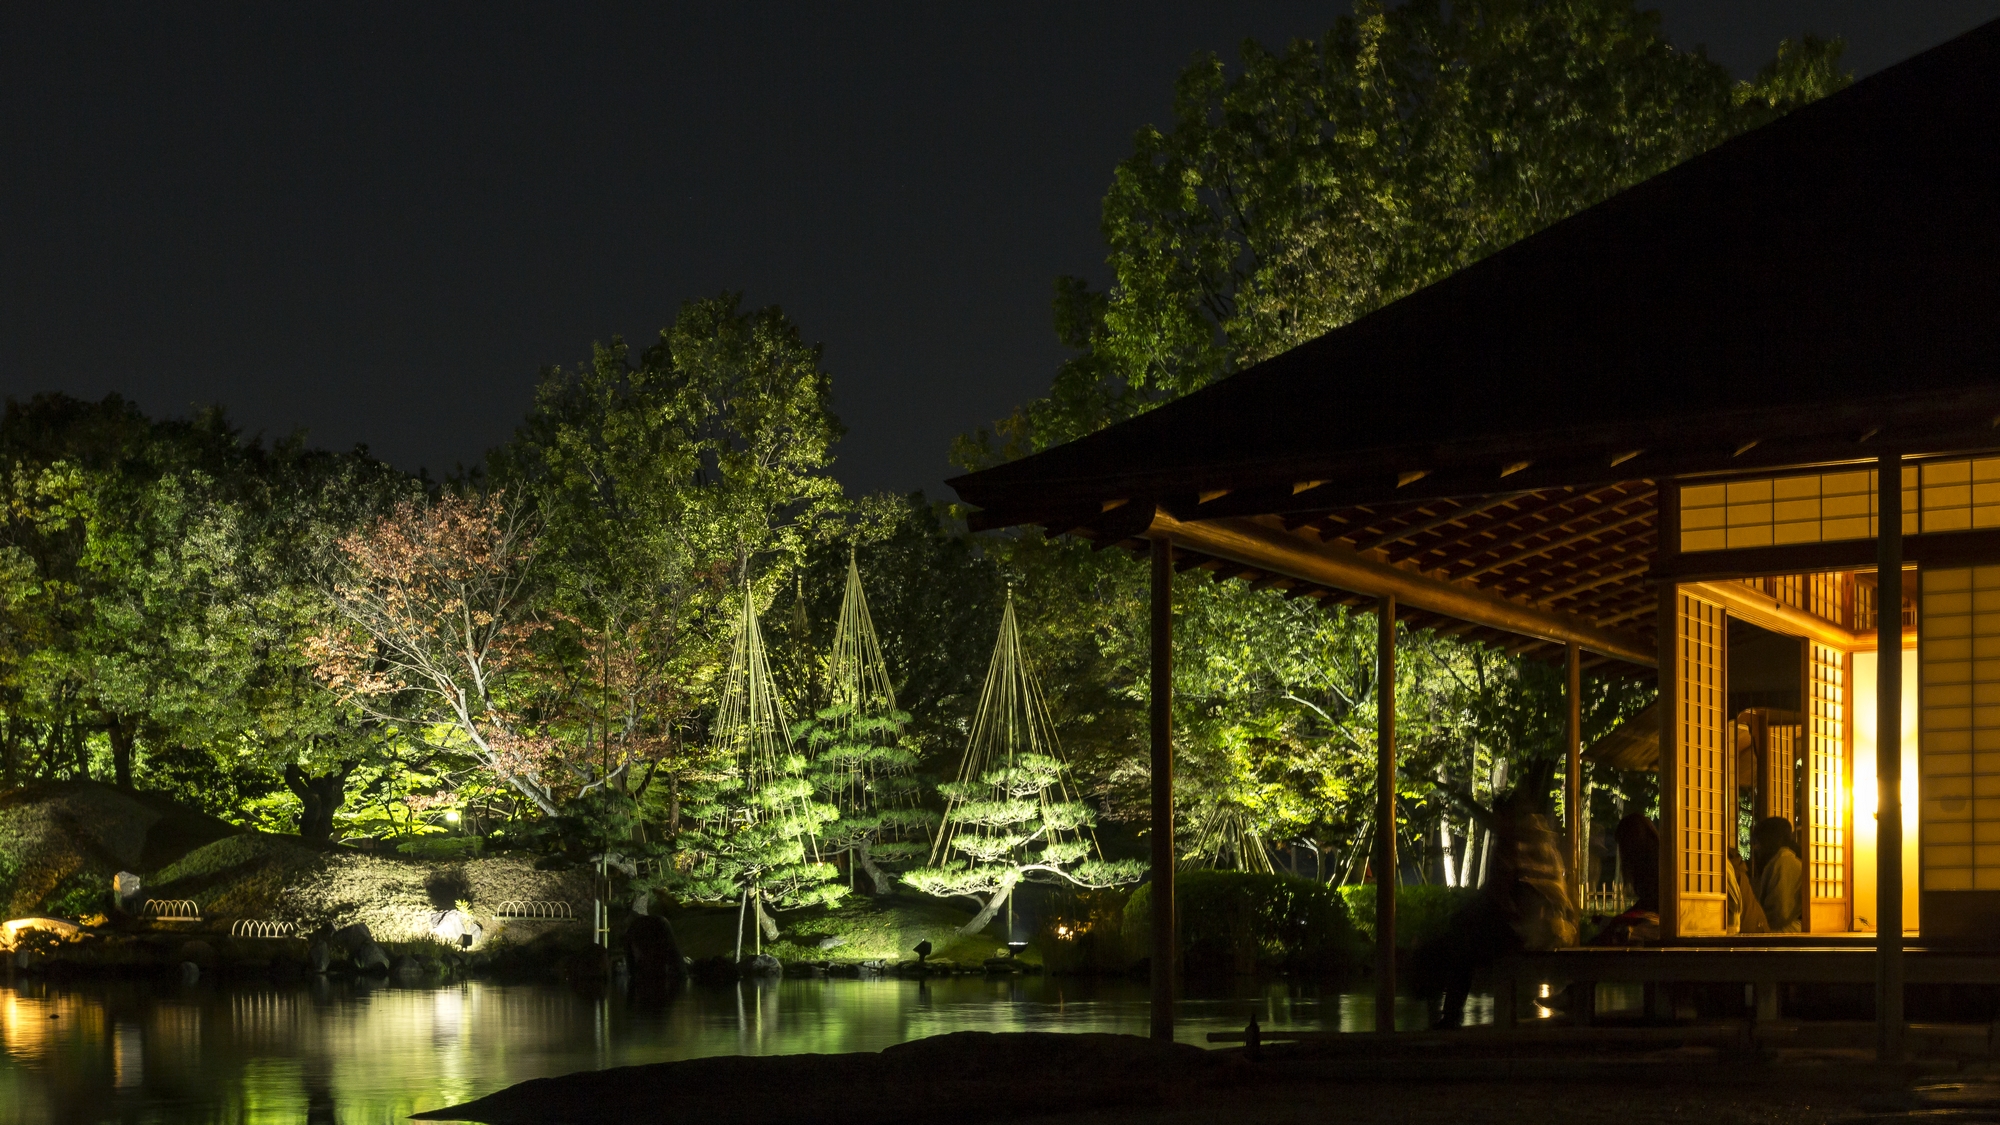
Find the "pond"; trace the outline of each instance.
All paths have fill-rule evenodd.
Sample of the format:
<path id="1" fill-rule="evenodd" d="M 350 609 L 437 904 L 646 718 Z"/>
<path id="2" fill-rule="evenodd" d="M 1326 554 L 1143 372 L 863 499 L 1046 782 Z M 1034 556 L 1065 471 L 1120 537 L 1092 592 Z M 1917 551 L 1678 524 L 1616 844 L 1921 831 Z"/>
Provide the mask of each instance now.
<path id="1" fill-rule="evenodd" d="M 617 993 L 595 998 L 556 985 L 471 982 L 415 988 L 324 980 L 284 988 L 111 982 L 46 984 L 24 978 L 0 990 L 0 1123 L 394 1123 L 414 1112 L 466 1101 L 523 1080 L 584 1070 L 715 1055 L 869 1051 L 915 1038 L 961 1030 L 1147 1033 L 1148 1009 L 1144 982 L 1063 977 L 951 978 L 930 981 L 797 979 L 687 989 L 663 1006 L 636 1009 Z M 1360 1030 L 1373 1027 L 1373 996 L 1294 983 L 1247 981 L 1193 994 L 1177 1006 L 1180 1039 L 1203 1045 L 1208 1031 L 1241 1029 L 1254 1012 L 1265 1026 Z M 1491 1000 L 1475 997 L 1468 1014 L 1474 1021 L 1491 1022 Z M 1398 1002 L 1399 1025 L 1421 1023 L 1418 1005 Z"/>

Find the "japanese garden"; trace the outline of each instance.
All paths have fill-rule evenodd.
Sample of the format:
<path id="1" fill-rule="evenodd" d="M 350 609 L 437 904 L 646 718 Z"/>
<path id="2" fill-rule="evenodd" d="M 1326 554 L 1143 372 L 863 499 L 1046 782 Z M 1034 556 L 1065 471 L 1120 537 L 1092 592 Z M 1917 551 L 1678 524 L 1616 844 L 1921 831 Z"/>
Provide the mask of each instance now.
<path id="1" fill-rule="evenodd" d="M 1995 24 L 1857 83 L 1837 38 L 1788 37 L 1745 76 L 1674 42 L 1630 0 L 1409 2 L 1329 16 L 1324 35 L 1195 58 L 1101 183 L 1102 278 L 1054 277 L 1047 392 L 950 441 L 946 490 L 871 493 L 843 485 L 841 330 L 724 287 L 675 295 L 647 337 L 577 338 L 571 356 L 520 356 L 540 377 L 479 463 L 416 472 L 370 452 L 246 429 L 226 401 L 176 414 L 48 386 L 7 398 L 0 428 L 0 948 L 7 957 L 0 1100 L 42 1107 L 24 1120 L 605 1120 L 672 1109 L 717 1121 L 978 1119 L 1188 1109 L 1211 1120 L 1235 1088 L 1267 1111 L 1298 1083 L 1546 1058 L 1550 1043 L 1777 1054 L 1774 1025 L 1849 1028 L 1832 1048 L 1903 1060 L 1995 986 L 1962 950 L 1987 948 L 1983 711 L 1946 721 L 1943 684 L 1983 692 L 1991 373 L 1873 389 L 1840 366 L 1866 320 L 1805 296 L 1785 312 L 1832 344 L 1773 334 L 1756 371 L 1730 372 L 1788 287 L 1845 294 L 1838 217 L 1866 212 L 1903 248 L 1956 221 L 1956 201 L 1856 206 L 1841 176 L 1978 180 L 1903 158 L 1813 163 L 1820 137 L 1882 129 L 2000 82 Z M 380 1039 L 378 1073 L 259 1070 L 334 1008 Z M 1884 300 L 1952 357 L 1946 297 Z M 135 1118 L 123 1091 L 166 1090 L 185 1064 L 188 1088 Z M 1738 192 L 1778 251 L 1718 219 Z M 1986 137 L 1935 167 L 2000 170 Z M 1711 312 L 1696 296 L 1775 263 Z M 1697 1088 L 1688 1113 L 1735 1096 Z"/>

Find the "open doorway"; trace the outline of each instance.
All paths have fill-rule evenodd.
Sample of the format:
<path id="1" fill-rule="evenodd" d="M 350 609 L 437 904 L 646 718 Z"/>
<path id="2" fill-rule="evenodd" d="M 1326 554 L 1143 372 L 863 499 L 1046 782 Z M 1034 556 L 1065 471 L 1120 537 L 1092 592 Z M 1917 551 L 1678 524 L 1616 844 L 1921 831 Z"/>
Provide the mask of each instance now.
<path id="1" fill-rule="evenodd" d="M 1735 829 L 1729 863 L 1736 874 L 1741 928 L 1745 932 L 1798 932 L 1807 913 L 1803 869 L 1804 848 L 1797 837 L 1801 809 L 1807 808 L 1809 782 L 1804 719 L 1807 650 L 1804 638 L 1770 630 L 1734 617 L 1730 620 L 1726 669 L 1736 803 Z"/>

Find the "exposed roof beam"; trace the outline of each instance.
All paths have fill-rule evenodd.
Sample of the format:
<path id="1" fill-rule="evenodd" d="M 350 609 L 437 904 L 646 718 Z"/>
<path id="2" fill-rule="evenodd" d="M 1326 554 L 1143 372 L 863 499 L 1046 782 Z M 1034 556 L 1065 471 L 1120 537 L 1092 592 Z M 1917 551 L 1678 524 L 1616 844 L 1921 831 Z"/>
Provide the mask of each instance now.
<path id="1" fill-rule="evenodd" d="M 1396 529 L 1355 545 L 1356 550 L 1366 552 L 1421 534 L 1485 511 L 1504 503 L 1533 493 L 1514 492 L 1502 494 L 1471 502 L 1414 525 Z"/>
<path id="2" fill-rule="evenodd" d="M 1391 595 L 1410 608 L 1554 643 L 1575 642 L 1589 650 L 1650 667 L 1657 661 L 1655 646 L 1638 637 L 1599 627 L 1575 615 L 1510 601 L 1478 589 L 1449 582 L 1368 557 L 1338 544 L 1314 544 L 1267 524 L 1247 519 L 1184 522 L 1158 511 L 1147 535 L 1166 538 L 1192 551 L 1371 597 Z"/>

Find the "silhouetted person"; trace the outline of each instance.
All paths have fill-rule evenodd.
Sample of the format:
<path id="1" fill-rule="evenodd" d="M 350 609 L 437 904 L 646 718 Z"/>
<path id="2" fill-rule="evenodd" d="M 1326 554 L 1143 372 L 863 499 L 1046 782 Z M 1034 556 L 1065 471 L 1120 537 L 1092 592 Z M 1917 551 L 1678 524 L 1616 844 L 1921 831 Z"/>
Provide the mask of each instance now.
<path id="1" fill-rule="evenodd" d="M 1591 945 L 1625 945 L 1655 942 L 1659 939 L 1659 839 L 1656 825 L 1642 814 L 1634 812 L 1621 819 L 1614 832 L 1624 881 L 1633 888 L 1634 902 L 1625 912 L 1607 921 L 1591 941 Z"/>
<path id="2" fill-rule="evenodd" d="M 1801 903 L 1803 868 L 1790 820 L 1782 817 L 1770 817 L 1758 823 L 1752 831 L 1752 845 L 1755 868 L 1753 883 L 1756 898 L 1762 906 L 1771 932 L 1802 932 Z"/>
<path id="3" fill-rule="evenodd" d="M 1474 973 L 1513 953 L 1574 945 L 1577 939 L 1576 915 L 1567 891 L 1565 863 L 1549 818 L 1525 782 L 1503 797 L 1488 815 L 1494 857 L 1487 879 L 1474 901 L 1456 913 L 1439 936 L 1413 950 L 1411 973 L 1413 990 L 1429 1004 L 1436 1000 L 1434 1027 L 1459 1027 Z"/>

